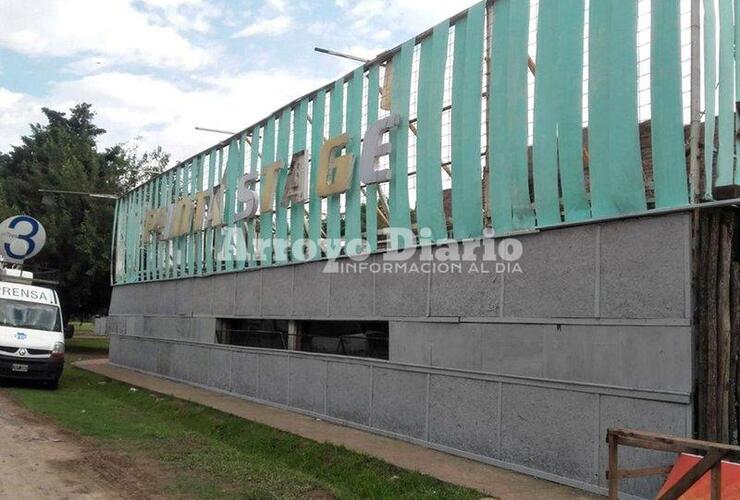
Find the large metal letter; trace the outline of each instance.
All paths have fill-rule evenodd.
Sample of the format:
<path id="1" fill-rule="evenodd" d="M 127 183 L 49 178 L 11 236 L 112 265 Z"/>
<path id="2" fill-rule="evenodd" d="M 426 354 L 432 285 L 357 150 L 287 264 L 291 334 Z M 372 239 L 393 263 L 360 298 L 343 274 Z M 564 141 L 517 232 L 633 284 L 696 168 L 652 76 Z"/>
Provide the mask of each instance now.
<path id="1" fill-rule="evenodd" d="M 289 207 L 291 203 L 301 203 L 307 201 L 308 197 L 308 152 L 304 150 L 293 154 L 282 199 L 282 203 L 284 207 Z"/>
<path id="2" fill-rule="evenodd" d="M 260 213 L 266 213 L 274 211 L 274 203 L 277 185 L 279 171 L 283 168 L 283 161 L 277 161 L 263 168 L 262 179 L 262 196 L 260 202 Z"/>
<path id="3" fill-rule="evenodd" d="M 244 203 L 244 210 L 237 212 L 234 216 L 234 221 L 238 222 L 246 219 L 250 219 L 257 215 L 259 206 L 259 197 L 257 193 L 251 189 L 251 184 L 257 180 L 257 175 L 249 173 L 244 175 L 240 178 L 237 190 L 237 203 Z"/>
<path id="4" fill-rule="evenodd" d="M 327 140 L 321 148 L 319 166 L 317 188 L 317 194 L 321 197 L 327 197 L 343 193 L 347 191 L 350 184 L 353 171 L 354 159 L 354 155 L 349 154 L 334 158 L 333 153 L 337 150 L 345 148 L 350 139 L 349 134 L 345 133 L 334 138 Z"/>
<path id="5" fill-rule="evenodd" d="M 391 143 L 383 143 L 383 134 L 400 125 L 400 116 L 396 112 L 369 125 L 364 138 L 363 150 L 360 162 L 360 166 L 361 182 L 366 185 L 375 184 L 391 180 L 391 173 L 390 169 L 378 170 L 378 159 L 383 156 L 390 154 L 392 147 Z"/>

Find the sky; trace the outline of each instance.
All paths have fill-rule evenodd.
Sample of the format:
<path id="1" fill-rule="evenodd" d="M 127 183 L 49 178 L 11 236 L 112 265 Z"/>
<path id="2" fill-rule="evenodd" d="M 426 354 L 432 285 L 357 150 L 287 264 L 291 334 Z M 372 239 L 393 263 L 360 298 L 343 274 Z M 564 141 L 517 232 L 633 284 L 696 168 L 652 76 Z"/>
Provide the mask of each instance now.
<path id="1" fill-rule="evenodd" d="M 312 52 L 315 45 L 370 58 L 403 42 L 473 4 L 473 0 L 0 0 L 0 152 L 8 152 L 30 129 L 28 124 L 43 122 L 42 106 L 64 111 L 81 102 L 91 103 L 97 115 L 96 123 L 108 131 L 101 141 L 101 147 L 138 140 L 145 150 L 161 145 L 178 162 L 222 140 L 224 135 L 195 131 L 196 126 L 238 131 L 245 128 L 291 101 L 351 71 L 358 63 Z"/>

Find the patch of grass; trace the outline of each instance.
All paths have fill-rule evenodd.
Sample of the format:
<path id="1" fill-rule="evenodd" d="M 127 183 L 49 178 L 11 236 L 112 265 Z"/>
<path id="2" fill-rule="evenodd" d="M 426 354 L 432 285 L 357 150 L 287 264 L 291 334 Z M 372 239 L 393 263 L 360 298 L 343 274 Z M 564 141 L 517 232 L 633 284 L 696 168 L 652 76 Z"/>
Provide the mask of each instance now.
<path id="1" fill-rule="evenodd" d="M 276 498 L 343 499 L 367 498 L 380 499 L 476 499 L 485 496 L 475 491 L 450 485 L 421 474 L 403 470 L 381 461 L 329 444 L 321 444 L 208 408 L 135 388 L 70 366 L 66 370 L 59 390 L 54 392 L 25 388 L 11 388 L 6 391 L 16 400 L 30 409 L 48 416 L 64 427 L 91 438 L 102 446 L 133 455 L 141 454 L 159 461 L 175 478 L 172 493 L 195 498 L 217 499 L 224 498 L 272 499 Z M 70 352 L 87 347 L 87 338 L 69 343 Z"/>
<path id="2" fill-rule="evenodd" d="M 105 357 L 108 355 L 109 345 L 109 341 L 108 337 L 75 337 L 65 341 L 65 349 L 67 354 L 72 356 L 72 360 L 82 357 L 89 357 L 93 356 L 100 357 Z"/>
<path id="3" fill-rule="evenodd" d="M 75 327 L 75 335 L 92 335 L 94 332 L 94 322 L 88 322 L 73 321 L 69 322 Z"/>

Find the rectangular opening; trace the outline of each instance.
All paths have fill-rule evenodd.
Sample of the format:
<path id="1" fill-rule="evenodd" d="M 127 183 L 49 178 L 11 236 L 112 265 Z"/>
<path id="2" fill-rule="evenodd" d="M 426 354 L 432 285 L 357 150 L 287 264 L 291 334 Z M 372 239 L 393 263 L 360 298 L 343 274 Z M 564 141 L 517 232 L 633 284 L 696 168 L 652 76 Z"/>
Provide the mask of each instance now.
<path id="1" fill-rule="evenodd" d="M 220 344 L 259 348 L 280 349 L 317 353 L 381 359 L 388 360 L 389 326 L 387 321 L 326 321 L 267 319 L 240 319 L 222 318 L 217 321 L 216 341 Z"/>

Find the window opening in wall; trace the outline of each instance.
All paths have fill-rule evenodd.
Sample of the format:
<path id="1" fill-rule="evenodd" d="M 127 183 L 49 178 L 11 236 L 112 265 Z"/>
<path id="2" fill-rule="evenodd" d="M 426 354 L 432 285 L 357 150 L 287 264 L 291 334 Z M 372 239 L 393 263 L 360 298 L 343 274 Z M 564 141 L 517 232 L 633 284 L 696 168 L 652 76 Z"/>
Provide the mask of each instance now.
<path id="1" fill-rule="evenodd" d="M 216 341 L 220 344 L 248 347 L 292 350 L 306 352 L 380 359 L 388 359 L 389 331 L 388 321 L 322 321 L 271 319 L 234 319 L 224 318 L 217 321 Z"/>

